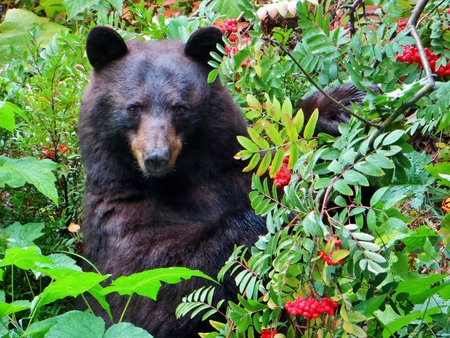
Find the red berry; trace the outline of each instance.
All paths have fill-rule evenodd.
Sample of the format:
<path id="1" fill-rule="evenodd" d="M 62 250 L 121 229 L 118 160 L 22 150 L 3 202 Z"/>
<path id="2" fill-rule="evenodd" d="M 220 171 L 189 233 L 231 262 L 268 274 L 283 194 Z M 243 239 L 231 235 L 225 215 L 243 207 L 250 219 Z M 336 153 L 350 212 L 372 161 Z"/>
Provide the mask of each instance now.
<path id="1" fill-rule="evenodd" d="M 261 331 L 261 338 L 270 338 L 274 337 L 277 333 L 276 329 L 264 329 L 262 330 Z"/>

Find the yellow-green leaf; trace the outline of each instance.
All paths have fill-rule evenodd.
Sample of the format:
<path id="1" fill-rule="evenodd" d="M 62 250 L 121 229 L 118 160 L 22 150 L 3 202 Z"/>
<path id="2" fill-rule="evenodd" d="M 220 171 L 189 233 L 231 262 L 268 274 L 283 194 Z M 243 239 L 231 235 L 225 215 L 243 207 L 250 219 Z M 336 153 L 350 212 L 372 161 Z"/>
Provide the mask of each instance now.
<path id="1" fill-rule="evenodd" d="M 246 99 L 247 103 L 249 107 L 260 112 L 262 111 L 262 106 L 258 100 L 258 99 L 251 95 L 252 94 L 247 94 Z"/>
<path id="2" fill-rule="evenodd" d="M 354 335 L 354 336 L 364 338 L 362 337 L 367 337 L 367 333 L 362 329 L 356 325 L 351 323 L 352 322 L 344 321 L 343 326 L 344 330 L 348 333 Z"/>
<path id="3" fill-rule="evenodd" d="M 282 105 L 281 112 L 282 110 L 282 113 L 286 114 L 290 117 L 292 117 L 292 115 L 293 109 L 292 104 L 289 98 L 287 97 L 286 97 Z"/>
<path id="4" fill-rule="evenodd" d="M 348 256 L 350 251 L 348 250 L 337 250 L 332 253 L 331 257 L 333 261 L 333 262 L 337 262 L 344 258 Z"/>
<path id="5" fill-rule="evenodd" d="M 298 147 L 296 143 L 293 143 L 290 148 L 289 158 L 288 165 L 288 169 L 291 170 L 292 170 L 298 159 L 299 155 L 299 151 Z"/>
<path id="6" fill-rule="evenodd" d="M 298 133 L 297 133 L 295 125 L 290 116 L 286 113 L 284 113 L 281 118 L 282 123 L 285 128 L 287 136 L 291 142 L 295 142 L 298 138 Z"/>
<path id="7" fill-rule="evenodd" d="M 258 164 L 261 156 L 259 152 L 258 152 L 254 154 L 248 164 L 243 170 L 244 172 L 248 172 L 253 170 Z"/>
<path id="8" fill-rule="evenodd" d="M 244 136 L 239 135 L 238 137 L 237 135 L 238 142 L 246 149 L 254 152 L 258 152 L 259 150 L 258 146 L 252 142 L 252 140 Z"/>
<path id="9" fill-rule="evenodd" d="M 269 151 L 267 151 L 263 159 L 260 164 L 258 169 L 256 173 L 258 176 L 262 176 L 267 170 L 271 162 L 272 157 L 272 153 Z"/>
<path id="10" fill-rule="evenodd" d="M 268 121 L 262 121 L 262 123 L 263 127 L 267 134 L 270 139 L 275 145 L 280 146 L 283 144 L 283 140 L 276 127 Z"/>
<path id="11" fill-rule="evenodd" d="M 278 148 L 273 159 L 272 164 L 271 164 L 269 173 L 270 177 L 274 177 L 275 175 L 280 169 L 282 165 L 284 156 L 284 152 L 283 148 Z"/>
<path id="12" fill-rule="evenodd" d="M 304 130 L 303 135 L 305 139 L 311 139 L 314 134 L 318 118 L 319 114 L 318 109 L 315 109 L 313 113 L 311 115 L 306 125 Z"/>
<path id="13" fill-rule="evenodd" d="M 304 124 L 304 114 L 302 110 L 303 109 L 299 109 L 296 114 L 293 121 L 296 128 L 297 133 L 299 133 L 302 131 Z"/>
<path id="14" fill-rule="evenodd" d="M 262 149 L 266 149 L 270 148 L 270 144 L 264 139 L 262 137 L 255 129 L 248 127 L 247 130 L 249 135 L 251 139 L 258 147 Z"/>
<path id="15" fill-rule="evenodd" d="M 272 113 L 271 116 L 274 120 L 274 121 L 278 122 L 280 120 L 281 116 L 281 105 L 279 101 L 278 101 L 276 97 L 273 98 L 273 99 L 271 113 Z"/>

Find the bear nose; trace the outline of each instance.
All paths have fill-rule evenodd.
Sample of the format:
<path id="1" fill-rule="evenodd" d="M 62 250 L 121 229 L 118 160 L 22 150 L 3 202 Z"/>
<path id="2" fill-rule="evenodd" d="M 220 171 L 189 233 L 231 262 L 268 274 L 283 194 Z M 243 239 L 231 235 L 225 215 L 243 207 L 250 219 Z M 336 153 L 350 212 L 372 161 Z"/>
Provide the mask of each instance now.
<path id="1" fill-rule="evenodd" d="M 152 149 L 145 154 L 144 163 L 145 167 L 150 174 L 157 175 L 164 173 L 168 166 L 169 162 L 169 149 Z"/>

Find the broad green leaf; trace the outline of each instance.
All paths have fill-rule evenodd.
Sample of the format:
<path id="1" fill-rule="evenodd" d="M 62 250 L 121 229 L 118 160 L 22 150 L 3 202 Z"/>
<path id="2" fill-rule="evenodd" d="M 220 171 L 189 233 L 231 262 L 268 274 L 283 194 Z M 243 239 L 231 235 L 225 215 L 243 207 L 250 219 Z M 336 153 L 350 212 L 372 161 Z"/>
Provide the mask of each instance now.
<path id="1" fill-rule="evenodd" d="M 30 325 L 23 334 L 23 337 L 43 337 L 46 332 L 54 325 L 57 323 L 60 316 L 55 316 L 57 317 L 53 317 L 43 320 L 32 323 Z M 61 315 L 62 316 L 65 314 Z"/>
<path id="2" fill-rule="evenodd" d="M 27 47 L 23 38 L 29 36 L 28 31 L 32 31 L 36 27 L 40 27 L 40 33 L 38 40 L 40 47 L 45 48 L 47 44 L 51 41 L 55 34 L 59 34 L 63 31 L 68 30 L 68 28 L 53 22 L 49 22 L 49 18 L 42 17 L 35 14 L 31 11 L 22 9 L 11 8 L 6 11 L 3 21 L 0 25 L 0 64 L 10 61 L 14 57 L 10 50 L 10 46 L 12 46 L 19 51 L 25 51 Z"/>
<path id="3" fill-rule="evenodd" d="M 63 5 L 62 0 L 41 0 L 40 3 L 46 14 L 46 17 L 51 18 L 53 18 L 56 14 L 65 12 L 65 8 Z"/>
<path id="4" fill-rule="evenodd" d="M 272 158 L 272 153 L 269 151 L 267 151 L 257 170 L 256 175 L 261 176 L 266 172 L 271 162 Z"/>
<path id="5" fill-rule="evenodd" d="M 354 169 L 364 174 L 372 176 L 379 177 L 384 175 L 384 171 L 378 166 L 372 163 L 366 161 L 362 161 L 355 164 Z"/>
<path id="6" fill-rule="evenodd" d="M 157 294 L 163 282 L 169 284 L 174 284 L 179 283 L 182 279 L 186 280 L 192 277 L 201 277 L 214 282 L 215 280 L 200 271 L 181 267 L 174 267 L 172 268 L 159 268 L 145 271 L 128 276 L 122 276 L 113 281 L 110 286 L 106 287 L 104 290 L 104 295 L 116 292 L 122 295 L 131 295 L 135 293 L 141 296 L 145 296 L 155 300 L 157 299 Z"/>
<path id="7" fill-rule="evenodd" d="M 68 297 L 76 297 L 92 288 L 108 278 L 108 275 L 104 276 L 91 272 L 84 272 L 65 269 L 67 273 L 65 277 L 54 281 L 44 289 L 40 296 L 41 298 L 40 305 L 45 305 L 54 302 L 54 301 Z"/>
<path id="8" fill-rule="evenodd" d="M 91 7 L 98 5 L 100 2 L 100 0 L 62 0 L 65 7 L 66 7 L 67 11 L 67 18 L 68 20 L 72 19 L 78 14 L 87 11 L 89 11 Z"/>
<path id="9" fill-rule="evenodd" d="M 19 301 L 14 301 L 10 303 L 2 302 L 0 302 L 0 319 L 4 316 L 10 315 L 21 311 L 27 310 L 31 308 L 31 304 L 29 301 L 21 300 L 17 300 Z"/>
<path id="10" fill-rule="evenodd" d="M 353 190 L 349 187 L 350 186 L 343 181 L 345 180 L 340 179 L 336 181 L 335 180 L 333 187 L 336 190 L 342 194 L 349 196 L 351 196 L 354 194 Z"/>
<path id="11" fill-rule="evenodd" d="M 108 0 L 108 4 L 109 3 L 113 6 L 116 11 L 121 12 L 123 7 L 123 4 L 124 0 Z"/>
<path id="12" fill-rule="evenodd" d="M 119 338 L 117 337 L 124 338 L 152 338 L 153 336 L 143 329 L 135 326 L 131 323 L 121 322 L 122 323 L 115 324 L 108 328 L 108 329 L 102 338 Z"/>
<path id="13" fill-rule="evenodd" d="M 46 338 L 78 338 L 82 337 L 97 338 L 102 338 L 105 330 L 105 323 L 102 318 L 97 317 L 89 312 L 71 311 L 57 317 L 58 320 L 45 335 Z"/>
<path id="14" fill-rule="evenodd" d="M 243 0 L 216 0 L 213 2 L 214 6 L 214 10 L 223 15 L 227 18 L 236 18 L 240 15 L 241 11 L 239 7 L 244 5 L 247 3 Z"/>
<path id="15" fill-rule="evenodd" d="M 13 104 L 9 102 L 0 101 L 0 127 L 5 129 L 11 132 L 13 132 L 15 125 L 15 109 L 20 110 L 18 107 Z"/>
<path id="16" fill-rule="evenodd" d="M 5 231 L 8 236 L 8 247 L 26 247 L 35 245 L 33 241 L 43 235 L 42 231 L 44 227 L 44 223 L 28 223 L 22 226 L 19 222 L 15 222 L 6 228 Z"/>
<path id="17" fill-rule="evenodd" d="M 47 257 L 39 253 L 38 254 L 39 248 L 35 247 L 28 247 L 27 249 L 21 248 L 10 248 L 6 249 L 5 255 L 4 259 L 0 261 L 0 267 L 11 265 L 14 265 L 24 270 L 27 270 L 33 267 L 35 264 L 40 263 L 52 264 L 54 262 Z"/>
<path id="18" fill-rule="evenodd" d="M 313 137 L 315 130 L 319 114 L 317 107 L 311 115 L 306 125 L 304 130 L 303 135 L 305 139 L 310 139 Z"/>
<path id="19" fill-rule="evenodd" d="M 52 265 L 52 269 L 58 268 L 71 270 L 82 271 L 81 267 L 79 266 L 75 260 L 68 256 L 64 254 L 60 254 L 59 253 L 55 254 L 51 254 L 47 256 L 56 264 Z"/>
<path id="20" fill-rule="evenodd" d="M 14 188 L 20 187 L 27 183 L 33 184 L 39 191 L 58 205 L 58 196 L 55 184 L 56 178 L 52 171 L 57 169 L 58 165 L 50 160 L 39 160 L 33 157 L 28 157 L 16 159 L 11 159 L 4 156 L 0 156 L 0 187 L 5 187 L 5 183 Z"/>

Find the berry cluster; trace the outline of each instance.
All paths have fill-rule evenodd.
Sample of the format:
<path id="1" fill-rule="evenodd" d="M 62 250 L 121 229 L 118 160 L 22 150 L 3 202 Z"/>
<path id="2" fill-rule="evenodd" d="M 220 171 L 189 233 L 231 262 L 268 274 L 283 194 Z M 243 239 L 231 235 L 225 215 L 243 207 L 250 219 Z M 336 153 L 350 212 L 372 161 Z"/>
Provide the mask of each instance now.
<path id="1" fill-rule="evenodd" d="M 58 150 L 56 152 L 54 146 L 50 146 L 50 148 L 46 146 L 43 146 L 41 159 L 42 158 L 55 159 L 56 153 L 64 154 L 70 151 L 69 150 L 66 146 L 60 145 Z"/>
<path id="2" fill-rule="evenodd" d="M 238 20 L 236 19 L 226 19 L 220 26 L 220 28 L 223 34 L 227 33 L 227 32 L 231 33 L 235 33 L 238 31 L 237 26 Z"/>
<path id="3" fill-rule="evenodd" d="M 281 167 L 277 174 L 275 175 L 273 180 L 276 185 L 277 188 L 281 188 L 289 184 L 291 177 L 292 174 L 287 165 L 289 160 L 289 157 L 285 157 L 283 160 L 282 166 Z"/>
<path id="4" fill-rule="evenodd" d="M 321 258 L 323 262 L 331 266 L 335 266 L 339 264 L 341 265 L 344 264 L 345 260 L 346 259 L 342 259 L 337 262 L 333 261 L 331 257 L 333 253 L 336 250 L 331 251 L 330 254 L 328 254 L 321 250 L 318 250 L 318 254 L 320 258 Z M 334 246 L 336 247 L 340 247 L 342 243 L 342 240 L 339 238 L 335 240 Z M 334 237 L 329 237 L 326 241 L 328 242 Z"/>
<path id="5" fill-rule="evenodd" d="M 277 333 L 276 329 L 262 329 L 261 332 L 261 338 L 273 338 Z"/>
<path id="6" fill-rule="evenodd" d="M 398 21 L 397 28 L 398 26 L 397 33 L 399 33 L 405 29 L 407 25 L 407 21 L 400 21 L 399 23 Z"/>
<path id="7" fill-rule="evenodd" d="M 287 301 L 285 307 L 285 308 L 291 315 L 295 316 L 299 315 L 304 317 L 307 319 L 314 319 L 325 313 L 329 315 L 334 315 L 335 310 L 338 306 L 338 302 L 325 297 L 320 301 L 313 298 L 305 299 L 307 298 L 296 298 L 295 301 Z"/>
<path id="8" fill-rule="evenodd" d="M 425 52 L 432 71 L 439 76 L 450 76 L 450 60 L 447 59 L 447 63 L 446 66 L 441 65 L 437 70 L 436 65 L 439 58 L 438 56 L 427 48 L 424 48 Z M 417 48 L 413 46 L 409 45 L 404 45 L 406 46 L 402 46 L 403 55 L 398 55 L 396 58 L 397 61 L 401 62 L 410 63 L 408 64 L 417 63 L 420 67 L 421 63 L 419 54 Z"/>
<path id="9" fill-rule="evenodd" d="M 218 25 L 224 35 L 228 36 L 229 41 L 233 43 L 233 46 L 225 46 L 225 51 L 226 49 L 227 56 L 231 56 L 237 53 L 240 49 L 238 45 L 238 19 L 227 19 L 222 23 Z M 251 68 L 251 61 L 248 57 L 241 65 L 241 67 L 246 67 Z M 248 37 L 241 41 L 240 46 L 246 46 L 251 41 Z"/>
<path id="10" fill-rule="evenodd" d="M 228 39 L 232 42 L 236 41 L 238 38 L 237 34 L 238 30 L 238 20 L 236 19 L 228 19 L 223 22 L 223 23 L 218 26 L 221 30 L 222 34 L 227 35 L 228 35 Z"/>

